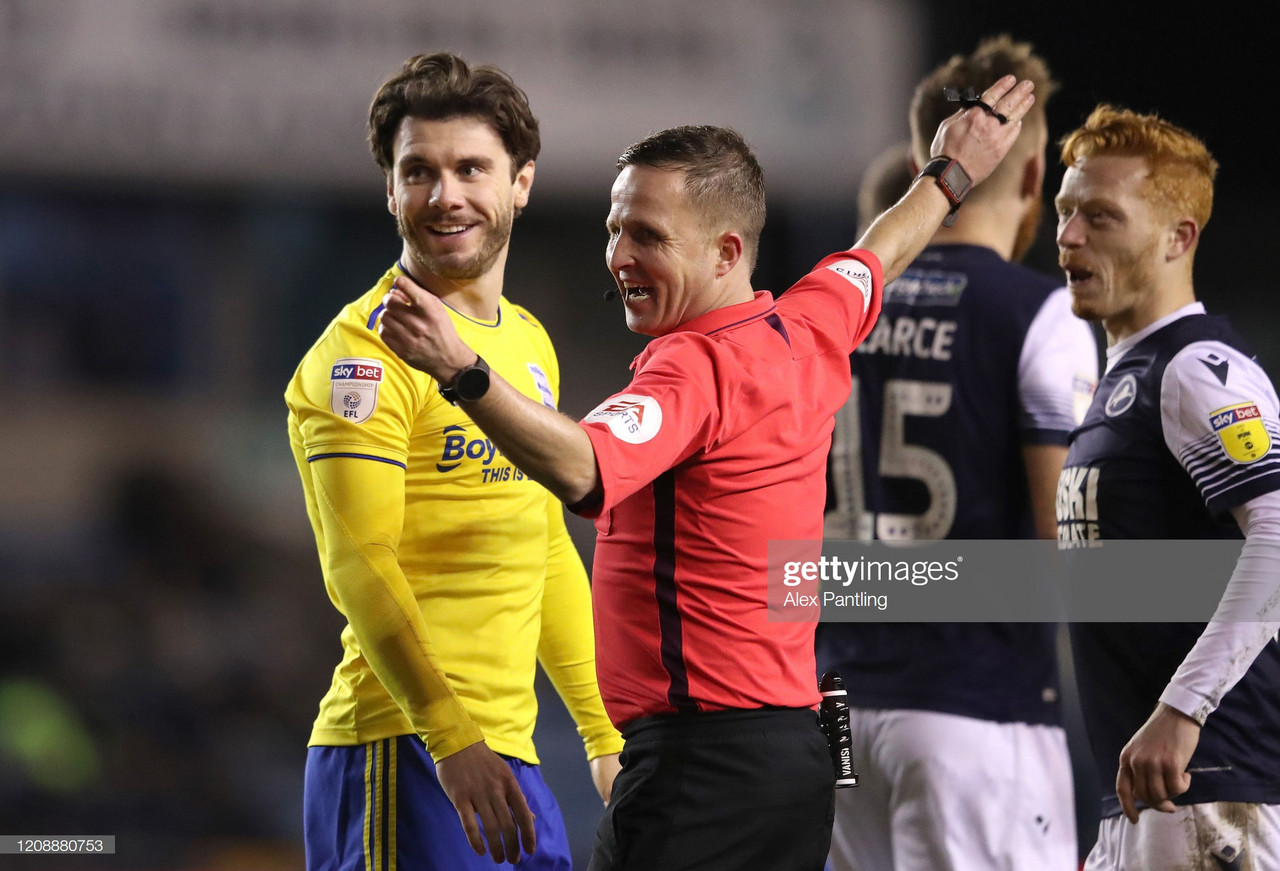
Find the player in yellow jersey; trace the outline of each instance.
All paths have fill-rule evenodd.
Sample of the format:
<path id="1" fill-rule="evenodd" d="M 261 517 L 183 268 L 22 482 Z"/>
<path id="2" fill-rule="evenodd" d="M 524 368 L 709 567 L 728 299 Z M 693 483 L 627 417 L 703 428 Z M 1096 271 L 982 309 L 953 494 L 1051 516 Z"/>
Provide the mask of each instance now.
<path id="1" fill-rule="evenodd" d="M 412 58 L 376 92 L 369 116 L 369 143 L 386 176 L 388 204 L 404 242 L 400 259 L 369 292 L 343 309 L 304 358 L 286 391 L 291 445 L 299 468 L 329 596 L 348 622 L 342 634 L 344 654 L 320 707 L 308 750 L 304 807 L 307 868 L 317 869 L 461 869 L 509 862 L 522 869 L 570 869 L 568 846 L 560 811 L 540 775 L 532 737 L 536 715 L 535 660 L 540 661 L 578 724 L 598 791 L 608 799 L 622 741 L 605 716 L 596 682 L 588 583 L 556 498 L 513 467 L 454 402 L 483 386 L 489 365 L 533 400 L 556 407 L 560 372 L 551 342 L 536 319 L 501 295 L 512 220 L 528 200 L 539 144 L 538 127 L 522 91 L 501 71 L 440 53 Z M 405 364 L 384 345 L 376 329 L 383 297 L 402 273 L 411 276 L 445 303 L 460 334 L 483 356 L 465 378 L 445 386 Z"/>

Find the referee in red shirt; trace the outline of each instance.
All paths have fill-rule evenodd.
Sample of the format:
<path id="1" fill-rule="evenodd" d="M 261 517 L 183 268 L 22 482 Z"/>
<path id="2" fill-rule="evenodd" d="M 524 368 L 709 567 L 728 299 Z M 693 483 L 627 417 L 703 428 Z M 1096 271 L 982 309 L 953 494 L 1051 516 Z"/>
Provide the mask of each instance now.
<path id="1" fill-rule="evenodd" d="M 836 411 L 850 394 L 849 354 L 875 324 L 883 287 L 913 260 L 969 187 L 987 176 L 1007 151 L 1034 99 L 1031 84 L 1007 77 L 941 125 L 930 153 L 946 159 L 868 229 L 856 248 L 828 256 L 777 301 L 749 283 L 765 215 L 762 171 L 744 141 L 733 131 L 709 126 L 664 130 L 629 148 L 619 160 L 609 219 L 608 259 L 632 330 L 655 338 L 633 364 L 633 381 L 578 422 L 528 399 L 508 382 L 530 377 L 529 372 L 494 372 L 458 337 L 440 301 L 403 276 L 389 295 L 381 329 L 384 341 L 407 362 L 433 376 L 511 461 L 598 527 L 593 576 L 598 676 L 607 711 L 626 739 L 621 771 L 596 839 L 590 869 L 747 869 L 820 871 L 828 851 L 833 813 L 833 771 L 815 713 L 813 623 L 767 620 L 767 541 L 822 539 L 826 457 Z"/>

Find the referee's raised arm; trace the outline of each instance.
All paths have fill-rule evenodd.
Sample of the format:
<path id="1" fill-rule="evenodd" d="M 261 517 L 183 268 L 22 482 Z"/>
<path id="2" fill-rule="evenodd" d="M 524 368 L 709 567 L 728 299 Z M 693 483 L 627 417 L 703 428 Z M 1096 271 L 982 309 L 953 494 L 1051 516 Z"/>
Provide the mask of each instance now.
<path id="1" fill-rule="evenodd" d="M 937 176 L 919 175 L 905 196 L 877 218 L 853 247 L 875 252 L 883 267 L 885 284 L 893 281 L 924 249 L 950 211 L 958 207 L 970 188 L 988 177 L 1016 141 L 1023 118 L 1034 104 L 1033 83 L 1026 80 L 1019 82 L 1012 76 L 1005 76 L 985 91 L 979 101 L 989 109 L 974 105 L 960 110 L 943 122 L 933 140 L 929 156 L 934 159 L 946 158 L 959 166 Z"/>

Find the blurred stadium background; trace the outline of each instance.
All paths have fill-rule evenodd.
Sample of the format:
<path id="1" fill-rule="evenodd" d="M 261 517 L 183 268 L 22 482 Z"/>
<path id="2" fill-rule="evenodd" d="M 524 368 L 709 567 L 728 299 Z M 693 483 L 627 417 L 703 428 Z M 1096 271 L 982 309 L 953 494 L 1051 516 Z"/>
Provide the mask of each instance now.
<path id="1" fill-rule="evenodd" d="M 325 596 L 284 429 L 283 387 L 301 355 L 343 303 L 367 290 L 400 251 L 378 173 L 364 143 L 364 116 L 371 93 L 409 54 L 443 48 L 508 69 L 529 94 L 545 143 L 532 202 L 515 226 L 506 293 L 541 316 L 562 353 L 564 411 L 578 416 L 627 381 L 627 364 L 643 343 L 626 331 L 616 305 L 604 302 L 603 224 L 614 155 L 646 133 L 683 122 L 732 124 L 755 145 L 769 181 L 770 208 L 756 286 L 781 290 L 823 255 L 854 240 L 853 192 L 869 159 L 907 134 L 905 109 L 913 83 L 932 65 L 998 31 L 1034 41 L 1065 86 L 1049 108 L 1053 136 L 1068 130 L 1100 99 L 1160 112 L 1202 134 L 1223 164 L 1216 211 L 1200 251 L 1197 284 L 1211 311 L 1231 315 L 1274 376 L 1280 352 L 1262 257 L 1278 226 L 1263 160 L 1274 151 L 1274 121 L 1267 103 L 1243 105 L 1261 90 L 1239 71 L 1248 56 L 1237 21 L 1154 21 L 1120 3 L 1048 8 L 1040 4 L 873 0 L 642 2 L 624 5 L 573 0 L 440 2 L 433 0 L 0 0 L 0 357 L 7 396 L 0 428 L 0 834 L 117 834 L 116 856 L 56 861 L 57 868 L 301 868 L 301 776 L 309 726 L 339 653 L 340 620 Z M 546 772 L 562 803 L 583 867 L 599 810 L 571 723 L 548 690 L 537 737 Z M 1032 262 L 1054 270 L 1051 209 Z M 0 868 L 55 867 L 53 861 L 0 855 Z M 591 528 L 576 521 L 572 530 L 590 564 Z"/>

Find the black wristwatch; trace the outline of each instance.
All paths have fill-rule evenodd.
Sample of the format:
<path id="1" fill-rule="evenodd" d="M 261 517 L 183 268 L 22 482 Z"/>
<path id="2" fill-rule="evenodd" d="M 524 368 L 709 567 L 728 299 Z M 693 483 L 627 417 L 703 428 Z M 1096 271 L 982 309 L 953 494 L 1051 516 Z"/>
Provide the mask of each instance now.
<path id="1" fill-rule="evenodd" d="M 943 226 L 949 227 L 954 224 L 960 206 L 972 186 L 972 179 L 957 160 L 943 155 L 930 160 L 918 175 L 917 179 L 927 176 L 934 177 L 938 185 L 951 204 L 951 209 L 942 222 Z"/>
<path id="2" fill-rule="evenodd" d="M 476 362 L 459 370 L 450 383 L 440 385 L 440 393 L 450 404 L 457 405 L 459 401 L 474 402 L 486 395 L 490 385 L 490 365 L 478 354 Z"/>

